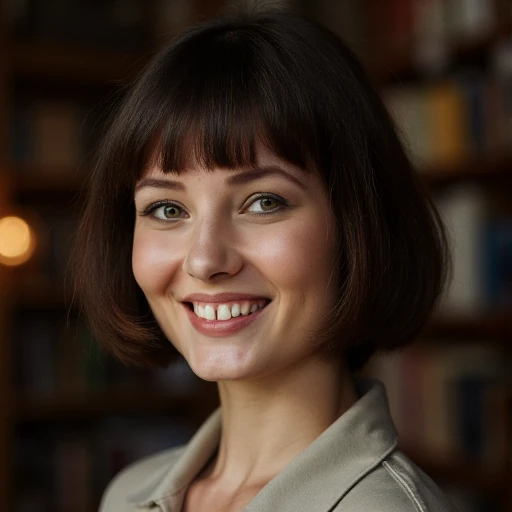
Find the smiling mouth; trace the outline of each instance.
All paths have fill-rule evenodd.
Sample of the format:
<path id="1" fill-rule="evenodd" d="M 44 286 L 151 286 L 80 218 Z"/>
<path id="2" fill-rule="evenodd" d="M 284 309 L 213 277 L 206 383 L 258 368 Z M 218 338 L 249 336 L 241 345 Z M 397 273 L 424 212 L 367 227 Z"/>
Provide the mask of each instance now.
<path id="1" fill-rule="evenodd" d="M 209 321 L 226 321 L 238 317 L 249 316 L 265 308 L 271 301 L 270 299 L 260 299 L 258 300 L 244 300 L 236 302 L 218 303 L 201 303 L 185 302 L 184 305 L 199 318 Z"/>

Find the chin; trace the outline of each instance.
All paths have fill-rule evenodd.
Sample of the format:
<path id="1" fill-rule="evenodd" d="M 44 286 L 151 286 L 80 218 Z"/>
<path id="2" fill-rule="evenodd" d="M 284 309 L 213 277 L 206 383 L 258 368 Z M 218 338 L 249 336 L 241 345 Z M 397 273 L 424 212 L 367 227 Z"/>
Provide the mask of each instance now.
<path id="1" fill-rule="evenodd" d="M 196 370 L 194 367 L 191 367 L 193 372 L 201 379 L 205 381 L 213 382 L 226 381 L 231 381 L 242 380 L 248 378 L 248 375 L 242 372 L 231 369 L 210 368 L 210 369 L 201 368 Z"/>
<path id="2" fill-rule="evenodd" d="M 225 381 L 233 381 L 254 378 L 256 375 L 255 368 L 250 368 L 247 363 L 240 360 L 234 362 L 229 354 L 218 355 L 214 357 L 210 356 L 209 358 L 195 357 L 188 360 L 191 369 L 197 376 L 203 380 L 212 382 Z"/>

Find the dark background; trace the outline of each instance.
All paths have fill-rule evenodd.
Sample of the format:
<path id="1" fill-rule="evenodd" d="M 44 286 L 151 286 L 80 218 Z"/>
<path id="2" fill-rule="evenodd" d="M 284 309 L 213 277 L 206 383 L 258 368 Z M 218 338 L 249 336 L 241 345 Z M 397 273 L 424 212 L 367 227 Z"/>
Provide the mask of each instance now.
<path id="1" fill-rule="evenodd" d="M 34 233 L 35 251 L 24 264 L 2 255 L 2 244 L 15 244 L 0 227 L 0 509 L 23 512 L 90 512 L 97 509 L 102 490 L 116 471 L 145 454 L 186 442 L 217 403 L 214 385 L 199 381 L 182 361 L 162 372 L 127 369 L 102 355 L 72 303 L 65 276 L 85 180 L 105 122 L 124 88 L 155 52 L 181 30 L 199 20 L 218 15 L 239 3 L 226 0 L 0 0 L 0 217 L 17 216 L 26 220 Z M 415 345 L 392 356 L 375 358 L 363 372 L 381 378 L 386 384 L 403 449 L 454 497 L 462 511 L 512 511 L 511 341 L 512 337 L 512 5 L 509 0 L 292 0 L 265 4 L 286 6 L 320 20 L 344 37 L 358 54 L 392 112 L 422 179 L 427 183 L 447 223 L 453 245 L 455 266 L 454 281 Z"/>

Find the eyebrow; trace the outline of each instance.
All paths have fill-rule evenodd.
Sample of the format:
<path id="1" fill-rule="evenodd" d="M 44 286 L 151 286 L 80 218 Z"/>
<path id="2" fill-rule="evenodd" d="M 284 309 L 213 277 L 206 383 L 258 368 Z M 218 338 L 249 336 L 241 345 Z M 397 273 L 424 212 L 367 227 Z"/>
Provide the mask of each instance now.
<path id="1" fill-rule="evenodd" d="M 242 185 L 272 175 L 278 175 L 297 185 L 304 190 L 307 190 L 307 186 L 294 176 L 275 165 L 260 167 L 245 170 L 231 176 L 226 179 L 226 184 L 231 185 Z M 148 187 L 169 189 L 172 190 L 186 191 L 185 185 L 181 182 L 169 179 L 165 179 L 145 178 L 135 186 L 135 191 Z"/>
<path id="2" fill-rule="evenodd" d="M 227 178 L 226 183 L 232 185 L 238 185 L 248 183 L 270 175 L 279 175 L 290 181 L 306 191 L 307 186 L 294 176 L 277 166 L 273 165 L 272 166 L 260 167 L 242 171 Z"/>
<path id="3" fill-rule="evenodd" d="M 173 180 L 167 179 L 163 179 L 145 178 L 135 186 L 135 191 L 148 187 L 156 188 L 160 188 L 174 190 L 184 191 L 187 189 L 183 183 Z"/>

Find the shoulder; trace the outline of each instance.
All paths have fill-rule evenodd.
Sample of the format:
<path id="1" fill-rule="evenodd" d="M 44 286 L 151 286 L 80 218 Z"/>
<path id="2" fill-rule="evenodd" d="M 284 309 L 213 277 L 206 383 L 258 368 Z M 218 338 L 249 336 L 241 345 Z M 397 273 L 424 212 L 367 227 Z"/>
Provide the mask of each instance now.
<path id="1" fill-rule="evenodd" d="M 400 451 L 395 451 L 387 457 L 369 473 L 365 475 L 352 488 L 340 504 L 340 510 L 348 510 L 356 512 L 371 510 L 377 512 L 458 512 L 455 506 L 431 478 L 418 467 Z"/>
<path id="2" fill-rule="evenodd" d="M 163 473 L 168 471 L 171 466 L 177 461 L 184 450 L 185 446 L 179 446 L 150 456 L 139 460 L 126 467 L 115 476 L 109 484 L 104 493 L 100 505 L 99 512 L 112 512 L 122 510 L 126 510 L 127 504 L 127 500 L 134 491 L 142 486 L 144 490 L 149 489 L 156 485 L 160 480 Z"/>

